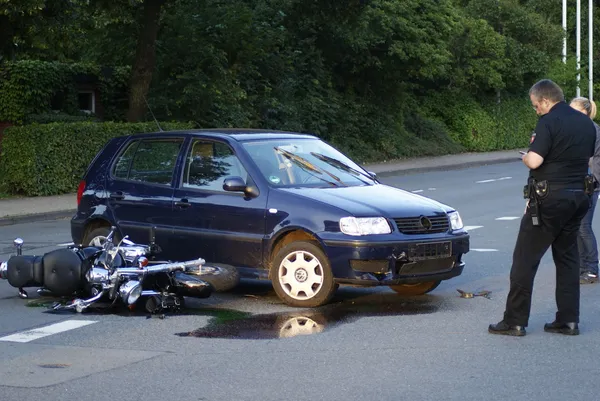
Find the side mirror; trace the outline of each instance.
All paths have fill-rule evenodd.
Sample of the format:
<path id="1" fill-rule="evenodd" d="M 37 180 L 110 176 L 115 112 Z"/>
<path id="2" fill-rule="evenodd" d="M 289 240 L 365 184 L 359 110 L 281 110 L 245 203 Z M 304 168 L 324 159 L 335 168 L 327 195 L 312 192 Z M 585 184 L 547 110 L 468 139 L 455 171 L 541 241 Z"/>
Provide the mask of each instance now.
<path id="1" fill-rule="evenodd" d="M 245 192 L 247 186 L 245 182 L 242 178 L 237 176 L 233 176 L 225 179 L 223 184 L 223 188 L 225 191 L 236 192 Z"/>
<path id="2" fill-rule="evenodd" d="M 237 176 L 232 176 L 224 180 L 223 187 L 224 191 L 235 192 L 243 192 L 247 198 L 256 198 L 259 194 L 259 190 L 254 184 L 248 185 L 241 177 Z"/>

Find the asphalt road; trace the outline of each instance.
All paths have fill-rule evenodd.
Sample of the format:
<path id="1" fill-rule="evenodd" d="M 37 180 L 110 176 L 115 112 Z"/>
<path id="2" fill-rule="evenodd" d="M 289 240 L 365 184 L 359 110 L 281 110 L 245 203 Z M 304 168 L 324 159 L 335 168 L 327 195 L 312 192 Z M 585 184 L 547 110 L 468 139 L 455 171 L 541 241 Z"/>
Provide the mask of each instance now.
<path id="1" fill-rule="evenodd" d="M 341 288 L 330 305 L 310 311 L 289 308 L 279 302 L 268 283 L 245 282 L 233 292 L 190 303 L 190 311 L 181 315 L 149 319 L 143 314 L 48 314 L 43 307 L 26 306 L 38 298 L 34 292 L 31 301 L 18 300 L 15 289 L 0 281 L 0 337 L 67 321 L 76 321 L 82 326 L 26 342 L 0 341 L 0 400 L 13 401 L 27 399 L 100 401 L 132 399 L 229 400 L 463 400 L 467 399 L 598 400 L 595 379 L 599 371 L 600 310 L 600 285 L 582 286 L 580 336 L 572 337 L 543 333 L 543 324 L 554 318 L 554 266 L 549 252 L 543 260 L 536 278 L 531 319 L 527 336 L 520 338 L 489 335 L 486 326 L 501 319 L 507 292 L 512 250 L 524 204 L 521 194 L 526 175 L 525 168 L 517 162 L 459 170 L 385 177 L 384 183 L 402 187 L 458 208 L 471 233 L 473 251 L 467 255 L 464 275 L 442 283 L 433 293 L 422 297 L 402 298 L 386 288 Z M 24 237 L 27 253 L 41 253 L 70 240 L 68 219 L 0 227 L 0 260 L 8 258 L 14 236 Z M 491 298 L 460 298 L 456 289 L 469 291 L 492 290 Z M 593 225 L 600 234 L 600 222 Z"/>

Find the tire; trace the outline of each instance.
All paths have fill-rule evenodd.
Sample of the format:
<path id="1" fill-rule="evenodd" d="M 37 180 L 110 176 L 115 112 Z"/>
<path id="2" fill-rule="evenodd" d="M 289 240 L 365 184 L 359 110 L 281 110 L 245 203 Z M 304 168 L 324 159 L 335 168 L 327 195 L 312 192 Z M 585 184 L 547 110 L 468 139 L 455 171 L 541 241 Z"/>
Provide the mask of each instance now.
<path id="1" fill-rule="evenodd" d="M 90 231 L 85 235 L 81 245 L 88 246 L 100 246 L 106 238 L 110 232 L 110 226 L 101 226 Z M 116 231 L 113 239 L 113 243 L 117 244 L 119 240 L 120 242 L 120 237 Z M 91 242 L 98 241 L 97 245 Z"/>
<path id="2" fill-rule="evenodd" d="M 188 271 L 187 273 L 197 276 L 201 279 L 211 284 L 216 292 L 223 292 L 228 291 L 234 288 L 239 284 L 240 278 L 238 270 L 233 266 L 225 264 L 215 263 L 207 263 L 202 266 L 202 272 Z"/>
<path id="3" fill-rule="evenodd" d="M 439 286 L 442 281 L 431 281 L 427 282 L 412 284 L 408 284 L 390 285 L 389 287 L 400 295 L 407 296 L 414 296 L 423 295 L 430 292 Z"/>
<path id="4" fill-rule="evenodd" d="M 280 299 L 288 305 L 296 307 L 316 307 L 328 303 L 335 291 L 335 283 L 328 258 L 318 245 L 312 241 L 295 241 L 281 248 L 273 258 L 270 275 L 274 290 Z"/>

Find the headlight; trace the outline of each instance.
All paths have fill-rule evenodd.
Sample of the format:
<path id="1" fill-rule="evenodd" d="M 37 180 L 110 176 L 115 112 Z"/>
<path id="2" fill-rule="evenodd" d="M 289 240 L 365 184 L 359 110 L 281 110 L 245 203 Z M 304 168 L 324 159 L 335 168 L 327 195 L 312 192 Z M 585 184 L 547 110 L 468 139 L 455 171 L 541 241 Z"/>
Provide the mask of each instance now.
<path id="1" fill-rule="evenodd" d="M 346 234 L 356 236 L 374 234 L 387 234 L 391 233 L 391 228 L 386 218 L 380 217 L 363 218 L 349 217 L 343 217 L 339 222 L 341 231 Z"/>
<path id="2" fill-rule="evenodd" d="M 119 289 L 119 293 L 122 300 L 129 304 L 134 304 L 141 295 L 142 291 L 142 287 L 140 281 L 130 280 L 123 284 Z"/>
<path id="3" fill-rule="evenodd" d="M 452 230 L 459 230 L 463 228 L 463 223 L 461 218 L 458 212 L 456 211 L 448 213 L 448 217 L 449 217 Z"/>

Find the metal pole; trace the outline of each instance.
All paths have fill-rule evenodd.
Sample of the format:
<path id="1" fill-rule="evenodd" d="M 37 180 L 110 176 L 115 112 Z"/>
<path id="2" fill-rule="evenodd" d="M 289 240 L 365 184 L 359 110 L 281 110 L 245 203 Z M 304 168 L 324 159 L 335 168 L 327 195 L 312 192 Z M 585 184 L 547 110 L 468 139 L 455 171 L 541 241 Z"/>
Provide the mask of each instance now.
<path id="1" fill-rule="evenodd" d="M 577 77 L 577 81 L 576 96 L 579 97 L 580 95 L 580 64 L 581 42 L 580 44 L 581 38 L 581 25 L 580 21 L 581 15 L 581 0 L 577 0 L 576 9 L 576 45 Z"/>
<path id="2" fill-rule="evenodd" d="M 590 100 L 593 100 L 593 9 L 594 5 L 593 4 L 593 0 L 589 0 L 589 13 L 588 11 L 589 17 L 588 29 L 589 43 L 589 56 L 588 54 L 589 59 L 588 64 L 589 62 L 589 83 L 588 96 Z"/>
<path id="3" fill-rule="evenodd" d="M 567 0 L 563 0 L 562 17 L 562 24 L 564 37 L 563 38 L 563 63 L 567 64 L 566 63 L 567 49 Z"/>

